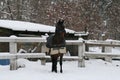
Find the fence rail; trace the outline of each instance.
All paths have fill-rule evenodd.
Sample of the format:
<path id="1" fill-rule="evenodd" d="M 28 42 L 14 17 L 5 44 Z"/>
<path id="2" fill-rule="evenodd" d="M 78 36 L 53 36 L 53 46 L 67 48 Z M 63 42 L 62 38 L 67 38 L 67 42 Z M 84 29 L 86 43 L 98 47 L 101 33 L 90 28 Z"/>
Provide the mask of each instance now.
<path id="1" fill-rule="evenodd" d="M 88 45 L 89 45 L 93 46 L 91 45 L 96 46 L 107 46 L 116 47 L 120 47 L 120 41 L 97 41 L 91 40 L 87 40 L 84 42 Z"/>
<path id="2" fill-rule="evenodd" d="M 20 54 L 21 53 L 13 54 L 8 54 L 2 53 L 4 54 L 0 53 L 0 59 L 13 59 L 26 58 L 45 58 L 45 53 L 32 53 Z"/>

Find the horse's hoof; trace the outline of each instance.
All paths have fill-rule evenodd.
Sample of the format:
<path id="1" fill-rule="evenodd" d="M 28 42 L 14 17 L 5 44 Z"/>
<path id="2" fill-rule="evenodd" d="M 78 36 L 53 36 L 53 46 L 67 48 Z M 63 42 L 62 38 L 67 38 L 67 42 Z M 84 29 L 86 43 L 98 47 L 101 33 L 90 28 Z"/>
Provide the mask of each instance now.
<path id="1" fill-rule="evenodd" d="M 57 70 L 55 70 L 55 73 L 57 73 Z"/>
<path id="2" fill-rule="evenodd" d="M 57 73 L 57 71 L 54 72 Z"/>
<path id="3" fill-rule="evenodd" d="M 57 71 L 55 70 L 50 71 L 53 72 L 57 73 Z"/>
<path id="4" fill-rule="evenodd" d="M 61 73 L 63 73 L 62 69 L 60 72 Z"/>

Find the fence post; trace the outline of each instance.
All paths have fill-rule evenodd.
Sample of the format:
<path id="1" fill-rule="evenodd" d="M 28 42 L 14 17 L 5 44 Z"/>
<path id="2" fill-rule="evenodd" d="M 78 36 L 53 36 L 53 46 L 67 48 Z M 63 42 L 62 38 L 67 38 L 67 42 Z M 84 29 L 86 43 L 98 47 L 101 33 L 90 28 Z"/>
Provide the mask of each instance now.
<path id="1" fill-rule="evenodd" d="M 84 52 L 85 52 L 85 42 L 81 43 L 78 45 L 78 58 L 79 56 L 78 61 L 78 67 L 85 67 Z"/>
<path id="2" fill-rule="evenodd" d="M 17 52 L 17 43 L 15 42 L 10 42 L 9 44 L 10 54 L 16 54 Z M 14 59 L 10 59 L 10 70 L 17 70 L 17 61 L 15 57 Z"/>
<path id="3" fill-rule="evenodd" d="M 105 49 L 105 53 L 111 53 L 112 51 L 112 47 L 107 47 L 106 45 Z M 112 57 L 110 56 L 105 56 L 105 61 L 112 62 Z"/>
<path id="4" fill-rule="evenodd" d="M 42 53 L 45 53 L 46 51 L 46 47 L 45 43 L 42 43 L 41 50 Z M 46 59 L 44 58 L 42 59 L 41 60 L 41 65 L 45 65 L 46 63 Z"/>

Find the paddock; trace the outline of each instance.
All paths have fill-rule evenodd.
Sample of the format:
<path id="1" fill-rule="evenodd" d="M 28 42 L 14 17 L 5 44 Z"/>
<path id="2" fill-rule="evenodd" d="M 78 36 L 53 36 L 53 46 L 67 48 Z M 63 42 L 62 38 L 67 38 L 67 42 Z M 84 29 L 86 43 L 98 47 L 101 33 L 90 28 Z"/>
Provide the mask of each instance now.
<path id="1" fill-rule="evenodd" d="M 37 58 L 41 59 L 41 64 L 44 65 L 45 65 L 46 59 L 50 59 L 50 57 L 45 55 L 44 51 L 45 47 L 46 40 L 45 38 L 35 37 L 0 37 L 0 42 L 9 42 L 9 50 L 8 54 L 5 54 L 1 52 L 0 55 L 0 59 L 10 59 L 10 70 L 17 70 L 18 66 L 17 68 L 17 59 L 22 58 Z M 111 47 L 120 47 L 120 41 L 97 41 L 81 40 L 66 40 L 66 44 L 69 45 L 78 45 L 78 56 L 65 56 L 64 55 L 63 60 L 77 60 L 78 62 L 78 67 L 85 67 L 85 57 L 91 58 L 95 58 L 99 57 L 101 58 L 105 58 L 106 61 L 111 62 L 112 62 L 112 58 L 115 57 L 120 57 L 120 54 L 115 54 L 111 53 Z M 21 53 L 17 53 L 17 43 L 21 43 L 19 42 L 36 42 L 43 43 L 43 46 L 41 47 L 43 51 L 42 51 L 39 53 L 27 53 L 23 54 Z M 85 48 L 86 44 L 89 48 L 89 46 L 100 46 L 104 47 L 104 51 L 103 53 L 101 52 L 102 53 L 91 52 L 87 52 L 85 51 L 86 49 L 85 50 L 86 46 Z"/>

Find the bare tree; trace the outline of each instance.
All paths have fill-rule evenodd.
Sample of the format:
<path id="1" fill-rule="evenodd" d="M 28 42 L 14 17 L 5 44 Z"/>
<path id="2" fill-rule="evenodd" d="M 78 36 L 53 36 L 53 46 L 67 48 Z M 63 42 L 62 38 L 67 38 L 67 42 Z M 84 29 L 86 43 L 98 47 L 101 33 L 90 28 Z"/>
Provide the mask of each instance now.
<path id="1" fill-rule="evenodd" d="M 62 18 L 65 19 L 66 23 L 66 27 L 72 29 L 76 31 L 81 31 L 85 30 L 89 31 L 90 35 L 89 38 L 94 39 L 100 39 L 102 38 L 102 34 L 105 34 L 105 37 L 108 38 L 116 39 L 120 39 L 119 32 L 120 34 L 120 1 L 118 0 L 0 0 L 0 18 L 3 19 L 11 19 L 18 20 L 29 21 L 37 23 L 40 23 L 48 25 L 54 25 L 58 19 Z"/>

